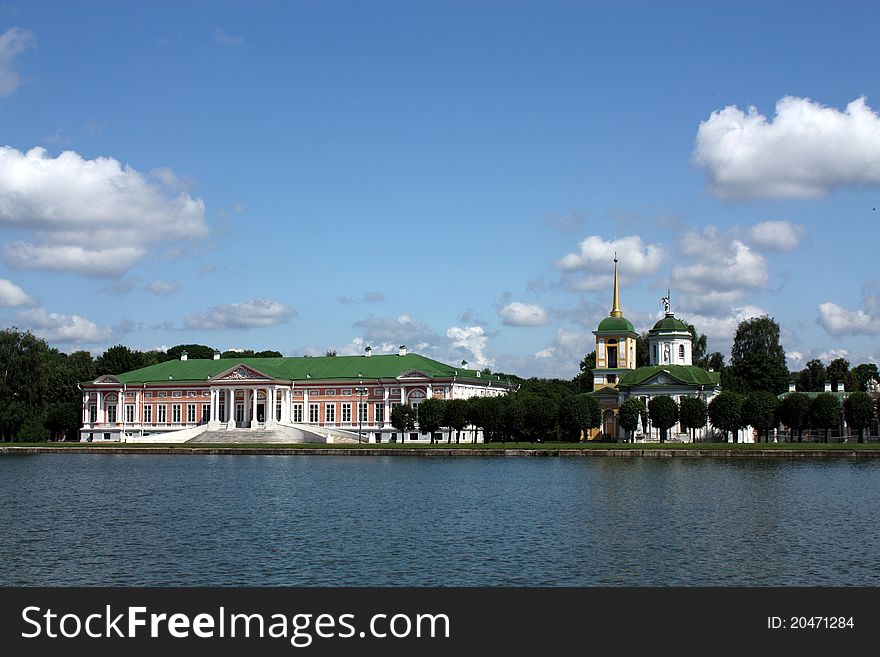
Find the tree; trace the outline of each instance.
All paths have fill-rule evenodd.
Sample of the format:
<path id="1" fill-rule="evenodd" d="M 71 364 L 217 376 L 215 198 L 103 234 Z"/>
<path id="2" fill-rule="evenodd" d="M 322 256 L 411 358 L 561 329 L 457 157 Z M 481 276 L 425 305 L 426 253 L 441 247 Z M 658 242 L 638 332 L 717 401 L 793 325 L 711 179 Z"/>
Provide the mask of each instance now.
<path id="1" fill-rule="evenodd" d="M 274 350 L 263 350 L 265 351 L 256 352 L 254 355 L 255 358 L 278 358 L 283 357 L 282 353 L 278 351 Z"/>
<path id="2" fill-rule="evenodd" d="M 569 439 L 580 440 L 588 430 L 592 423 L 594 413 L 601 413 L 594 397 L 588 393 L 570 395 L 563 400 L 559 408 L 559 425 L 563 432 L 564 438 Z"/>
<path id="3" fill-rule="evenodd" d="M 182 352 L 186 351 L 188 359 L 212 359 L 216 350 L 208 346 L 196 344 L 181 344 L 169 348 L 166 351 L 167 360 L 179 360 Z"/>
<path id="4" fill-rule="evenodd" d="M 558 433 L 559 404 L 554 398 L 540 395 L 534 392 L 526 391 L 511 395 L 513 401 L 514 419 L 512 423 L 515 433 L 533 442 L 543 442 L 549 433 Z"/>
<path id="5" fill-rule="evenodd" d="M 830 393 L 821 393 L 812 399 L 810 410 L 811 425 L 815 428 L 824 430 L 824 437 L 823 442 L 827 443 L 829 429 L 839 425 L 841 413 L 841 404 L 838 397 L 834 394 Z"/>
<path id="6" fill-rule="evenodd" d="M 797 373 L 795 381 L 798 391 L 811 392 L 822 392 L 826 378 L 826 369 L 823 363 L 817 359 L 812 359 L 806 363 L 805 369 Z"/>
<path id="7" fill-rule="evenodd" d="M 724 372 L 723 386 L 727 389 L 740 392 L 763 390 L 776 394 L 782 393 L 786 388 L 789 377 L 784 350 L 779 342 L 780 330 L 778 323 L 767 315 L 742 321 L 738 326 L 733 342 L 730 365 Z"/>
<path id="8" fill-rule="evenodd" d="M 45 341 L 34 336 L 30 331 L 23 332 L 14 327 L 0 331 L 0 435 L 4 441 L 17 439 L 23 424 L 27 421 L 39 422 L 44 412 L 47 374 L 46 363 L 50 351 Z"/>
<path id="9" fill-rule="evenodd" d="M 46 411 L 46 416 L 45 425 L 50 435 L 50 440 L 64 440 L 72 435 L 76 435 L 81 425 L 82 420 L 81 413 L 81 404 L 72 402 L 57 402 L 48 404 Z"/>
<path id="10" fill-rule="evenodd" d="M 650 362 L 650 356 L 648 338 L 648 332 L 644 332 L 636 338 L 636 367 L 641 367 L 648 366 Z"/>
<path id="11" fill-rule="evenodd" d="M 473 397 L 467 400 L 468 422 L 476 427 L 482 429 L 484 442 L 491 442 L 497 432 L 501 431 L 502 425 L 502 410 L 500 401 L 501 397 Z M 476 431 L 473 438 L 476 443 Z"/>
<path id="12" fill-rule="evenodd" d="M 720 393 L 711 400 L 708 405 L 708 415 L 711 422 L 714 427 L 724 432 L 726 442 L 728 433 L 733 433 L 733 443 L 738 442 L 737 433 L 743 425 L 741 412 L 742 406 L 742 397 L 737 393 L 725 390 Z"/>
<path id="13" fill-rule="evenodd" d="M 241 358 L 254 357 L 255 353 L 253 350 L 247 349 L 234 349 L 225 351 L 221 354 L 221 358 Z"/>
<path id="14" fill-rule="evenodd" d="M 18 442 L 39 442 L 48 440 L 50 436 L 49 430 L 44 425 L 37 417 L 29 417 L 22 424 L 15 439 Z"/>
<path id="15" fill-rule="evenodd" d="M 393 407 L 390 420 L 393 427 L 399 432 L 404 434 L 415 429 L 416 416 L 415 409 L 408 404 Z"/>
<path id="16" fill-rule="evenodd" d="M 635 397 L 629 397 L 620 405 L 619 412 L 619 422 L 620 426 L 630 433 L 630 442 L 634 442 L 634 432 L 638 429 L 638 425 L 642 415 L 646 412 L 645 405 L 641 398 Z"/>
<path id="17" fill-rule="evenodd" d="M 778 422 L 777 412 L 778 408 L 778 398 L 770 392 L 759 390 L 748 394 L 743 401 L 741 412 L 743 423 L 751 426 L 758 430 L 758 442 L 761 442 L 761 432 L 764 436 L 764 442 L 768 442 L 768 431 L 777 426 Z"/>
<path id="18" fill-rule="evenodd" d="M 687 323 L 688 329 L 692 337 L 692 363 L 701 367 L 705 357 L 707 346 L 707 336 L 704 334 L 699 334 L 694 325 Z"/>
<path id="19" fill-rule="evenodd" d="M 836 386 L 840 383 L 846 383 L 849 377 L 849 371 L 850 365 L 849 361 L 843 358 L 836 358 L 830 362 L 826 370 L 827 380 L 831 382 L 832 386 Z"/>
<path id="20" fill-rule="evenodd" d="M 797 442 L 800 443 L 802 439 L 802 430 L 809 425 L 810 417 L 810 406 L 811 402 L 809 396 L 798 392 L 786 394 L 780 403 L 778 411 L 780 421 L 791 431 L 797 431 Z"/>
<path id="21" fill-rule="evenodd" d="M 334 349 L 328 349 L 325 353 L 326 358 L 327 357 L 333 357 L 337 356 L 337 351 Z"/>
<path id="22" fill-rule="evenodd" d="M 440 430 L 442 426 L 444 414 L 444 401 L 434 398 L 429 398 L 422 402 L 418 407 L 418 415 L 417 419 L 420 432 L 428 434 L 432 445 L 434 442 L 434 433 Z"/>
<path id="23" fill-rule="evenodd" d="M 848 389 L 855 391 L 867 391 L 868 387 L 868 382 L 873 379 L 880 381 L 880 372 L 879 374 L 877 364 L 871 363 L 869 364 L 861 364 L 855 367 L 850 370 L 850 379 L 848 383 Z"/>
<path id="24" fill-rule="evenodd" d="M 843 410 L 844 416 L 849 427 L 857 430 L 858 434 L 857 442 L 862 444 L 864 429 L 870 425 L 873 418 L 874 410 L 874 403 L 872 398 L 865 392 L 854 392 L 847 397 L 843 404 Z"/>
<path id="25" fill-rule="evenodd" d="M 103 354 L 96 359 L 96 364 L 97 376 L 109 374 L 119 374 L 138 369 L 143 367 L 143 357 L 141 353 L 133 350 L 126 346 L 120 344 L 107 349 Z"/>
<path id="26" fill-rule="evenodd" d="M 572 383 L 572 388 L 577 391 L 584 392 L 593 392 L 593 372 L 595 365 L 596 352 L 594 351 L 585 355 L 580 364 L 580 373 L 573 378 Z"/>
<path id="27" fill-rule="evenodd" d="M 699 362 L 695 362 L 696 365 L 704 369 L 718 372 L 722 372 L 724 368 L 724 356 L 719 352 L 713 352 L 709 354 Z"/>
<path id="28" fill-rule="evenodd" d="M 678 407 L 674 400 L 668 395 L 661 395 L 650 398 L 648 405 L 648 412 L 653 426 L 657 427 L 660 431 L 660 443 L 665 442 L 668 429 L 674 426 L 678 418 Z"/>
<path id="29" fill-rule="evenodd" d="M 699 428 L 705 427 L 708 415 L 708 408 L 706 403 L 702 397 L 692 396 L 681 397 L 679 408 L 679 420 L 682 427 L 691 430 L 691 441 L 695 443 L 695 430 Z"/>
<path id="30" fill-rule="evenodd" d="M 451 399 L 444 406 L 444 412 L 443 425 L 447 427 L 450 432 L 450 436 L 447 442 L 451 441 L 451 432 L 455 431 L 455 441 L 458 445 L 460 432 L 468 425 L 468 405 L 466 401 L 462 399 Z"/>

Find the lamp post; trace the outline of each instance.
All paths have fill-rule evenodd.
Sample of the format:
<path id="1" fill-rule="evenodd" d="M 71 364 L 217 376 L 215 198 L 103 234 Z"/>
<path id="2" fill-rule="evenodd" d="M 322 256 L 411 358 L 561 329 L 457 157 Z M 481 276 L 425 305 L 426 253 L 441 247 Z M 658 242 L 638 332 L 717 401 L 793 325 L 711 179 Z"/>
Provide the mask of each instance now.
<path id="1" fill-rule="evenodd" d="M 359 386 L 356 390 L 356 394 L 358 399 L 357 409 L 359 430 L 358 431 L 358 440 L 359 444 L 361 443 L 362 431 L 362 422 L 363 418 L 362 411 L 362 404 L 361 400 L 367 393 L 367 389 Z"/>

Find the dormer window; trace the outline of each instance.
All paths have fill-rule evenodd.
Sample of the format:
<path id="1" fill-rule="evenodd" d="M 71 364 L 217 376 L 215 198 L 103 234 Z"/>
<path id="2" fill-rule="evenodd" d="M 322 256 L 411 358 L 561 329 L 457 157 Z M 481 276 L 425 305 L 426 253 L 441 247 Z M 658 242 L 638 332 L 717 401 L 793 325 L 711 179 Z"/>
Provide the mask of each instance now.
<path id="1" fill-rule="evenodd" d="M 683 361 L 685 357 L 685 348 L 683 344 L 680 344 L 679 347 L 678 351 L 679 359 Z"/>

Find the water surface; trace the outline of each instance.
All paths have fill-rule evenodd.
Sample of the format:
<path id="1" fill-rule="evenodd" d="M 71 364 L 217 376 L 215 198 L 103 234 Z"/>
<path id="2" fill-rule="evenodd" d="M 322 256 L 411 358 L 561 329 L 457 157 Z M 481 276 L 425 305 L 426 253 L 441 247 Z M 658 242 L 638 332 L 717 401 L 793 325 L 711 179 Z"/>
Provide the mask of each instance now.
<path id="1" fill-rule="evenodd" d="M 455 458 L 294 456 L 66 455 L 0 456 L 0 585 L 240 585 L 244 586 L 387 585 L 625 586 L 648 585 L 880 585 L 880 462 L 855 460 L 584 458 Z"/>

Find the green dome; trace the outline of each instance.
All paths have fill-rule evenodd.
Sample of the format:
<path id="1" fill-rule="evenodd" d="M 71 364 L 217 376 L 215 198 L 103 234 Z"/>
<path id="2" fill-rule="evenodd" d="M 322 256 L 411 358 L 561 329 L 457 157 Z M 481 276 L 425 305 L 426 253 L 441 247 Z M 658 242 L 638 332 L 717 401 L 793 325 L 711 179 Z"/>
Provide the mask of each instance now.
<path id="1" fill-rule="evenodd" d="M 682 321 L 674 317 L 673 313 L 668 313 L 664 318 L 660 320 L 654 325 L 653 330 L 658 331 L 674 331 L 689 332 L 688 326 Z"/>
<path id="2" fill-rule="evenodd" d="M 624 317 L 607 317 L 600 322 L 597 331 L 600 332 L 635 332 L 632 323 Z"/>

